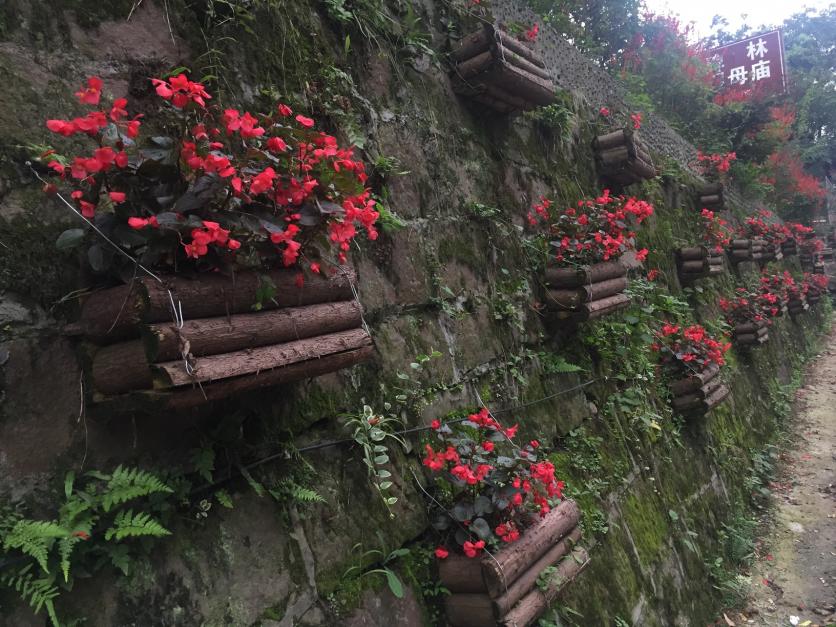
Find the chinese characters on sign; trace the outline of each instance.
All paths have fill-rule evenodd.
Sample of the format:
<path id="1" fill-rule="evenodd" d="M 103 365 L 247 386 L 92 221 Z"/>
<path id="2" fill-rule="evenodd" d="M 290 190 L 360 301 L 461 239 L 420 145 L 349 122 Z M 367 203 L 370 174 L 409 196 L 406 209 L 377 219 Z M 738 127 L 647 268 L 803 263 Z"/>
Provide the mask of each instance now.
<path id="1" fill-rule="evenodd" d="M 712 51 L 720 65 L 722 73 L 721 91 L 751 89 L 763 94 L 780 94 L 786 92 L 786 75 L 784 61 L 783 41 L 780 31 L 776 30 L 717 48 Z"/>

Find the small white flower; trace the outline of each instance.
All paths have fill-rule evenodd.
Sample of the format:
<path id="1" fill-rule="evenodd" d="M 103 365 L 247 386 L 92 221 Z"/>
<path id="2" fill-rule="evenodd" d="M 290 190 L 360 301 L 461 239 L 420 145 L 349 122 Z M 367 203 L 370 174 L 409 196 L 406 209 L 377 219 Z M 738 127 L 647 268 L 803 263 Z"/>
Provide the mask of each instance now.
<path id="1" fill-rule="evenodd" d="M 789 619 L 791 625 L 796 626 L 798 625 L 800 620 L 799 616 L 791 615 Z"/>

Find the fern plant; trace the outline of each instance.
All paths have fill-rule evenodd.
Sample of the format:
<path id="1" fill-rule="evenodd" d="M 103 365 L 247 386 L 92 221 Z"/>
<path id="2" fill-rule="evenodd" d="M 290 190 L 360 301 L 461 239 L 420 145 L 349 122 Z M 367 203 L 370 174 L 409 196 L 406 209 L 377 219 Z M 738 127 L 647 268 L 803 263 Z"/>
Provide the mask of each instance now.
<path id="1" fill-rule="evenodd" d="M 36 613 L 45 610 L 53 626 L 59 627 L 60 623 L 54 607 L 54 600 L 60 593 L 55 581 L 60 574 L 64 586 L 71 589 L 73 566 L 83 562 L 88 570 L 94 570 L 109 562 L 125 574 L 129 573 L 130 547 L 122 542 L 142 537 L 162 537 L 170 533 L 152 513 L 138 509 L 140 504 L 150 507 L 150 497 L 173 494 L 173 490 L 153 474 L 138 469 L 119 466 L 110 474 L 95 471 L 87 472 L 79 482 L 73 472 L 68 473 L 64 482 L 64 498 L 54 520 L 27 519 L 20 511 L 4 508 L 0 513 L 3 555 L 29 562 L 16 573 L 0 573 L 0 585 L 16 592 Z M 123 507 L 130 502 L 134 507 L 127 509 Z"/>

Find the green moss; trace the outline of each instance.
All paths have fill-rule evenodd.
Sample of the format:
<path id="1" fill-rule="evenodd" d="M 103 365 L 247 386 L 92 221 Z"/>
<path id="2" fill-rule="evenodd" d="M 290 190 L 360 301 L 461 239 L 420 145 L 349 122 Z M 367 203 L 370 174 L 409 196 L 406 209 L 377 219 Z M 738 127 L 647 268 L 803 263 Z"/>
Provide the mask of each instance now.
<path id="1" fill-rule="evenodd" d="M 650 495 L 646 494 L 640 496 L 634 493 L 629 495 L 625 500 L 622 507 L 622 517 L 621 522 L 627 527 L 644 566 L 648 567 L 660 557 L 669 533 L 669 529 L 665 515 L 661 510 L 660 503 Z"/>

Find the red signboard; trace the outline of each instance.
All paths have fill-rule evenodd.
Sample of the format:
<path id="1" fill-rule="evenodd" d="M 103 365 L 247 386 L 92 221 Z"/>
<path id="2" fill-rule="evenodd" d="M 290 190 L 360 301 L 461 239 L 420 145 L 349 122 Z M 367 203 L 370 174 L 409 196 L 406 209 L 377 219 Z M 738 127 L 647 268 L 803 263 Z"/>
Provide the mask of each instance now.
<path id="1" fill-rule="evenodd" d="M 781 32 L 775 30 L 723 46 L 712 50 L 722 70 L 721 91 L 752 91 L 762 94 L 782 94 L 786 92 L 786 77 L 783 42 Z"/>

